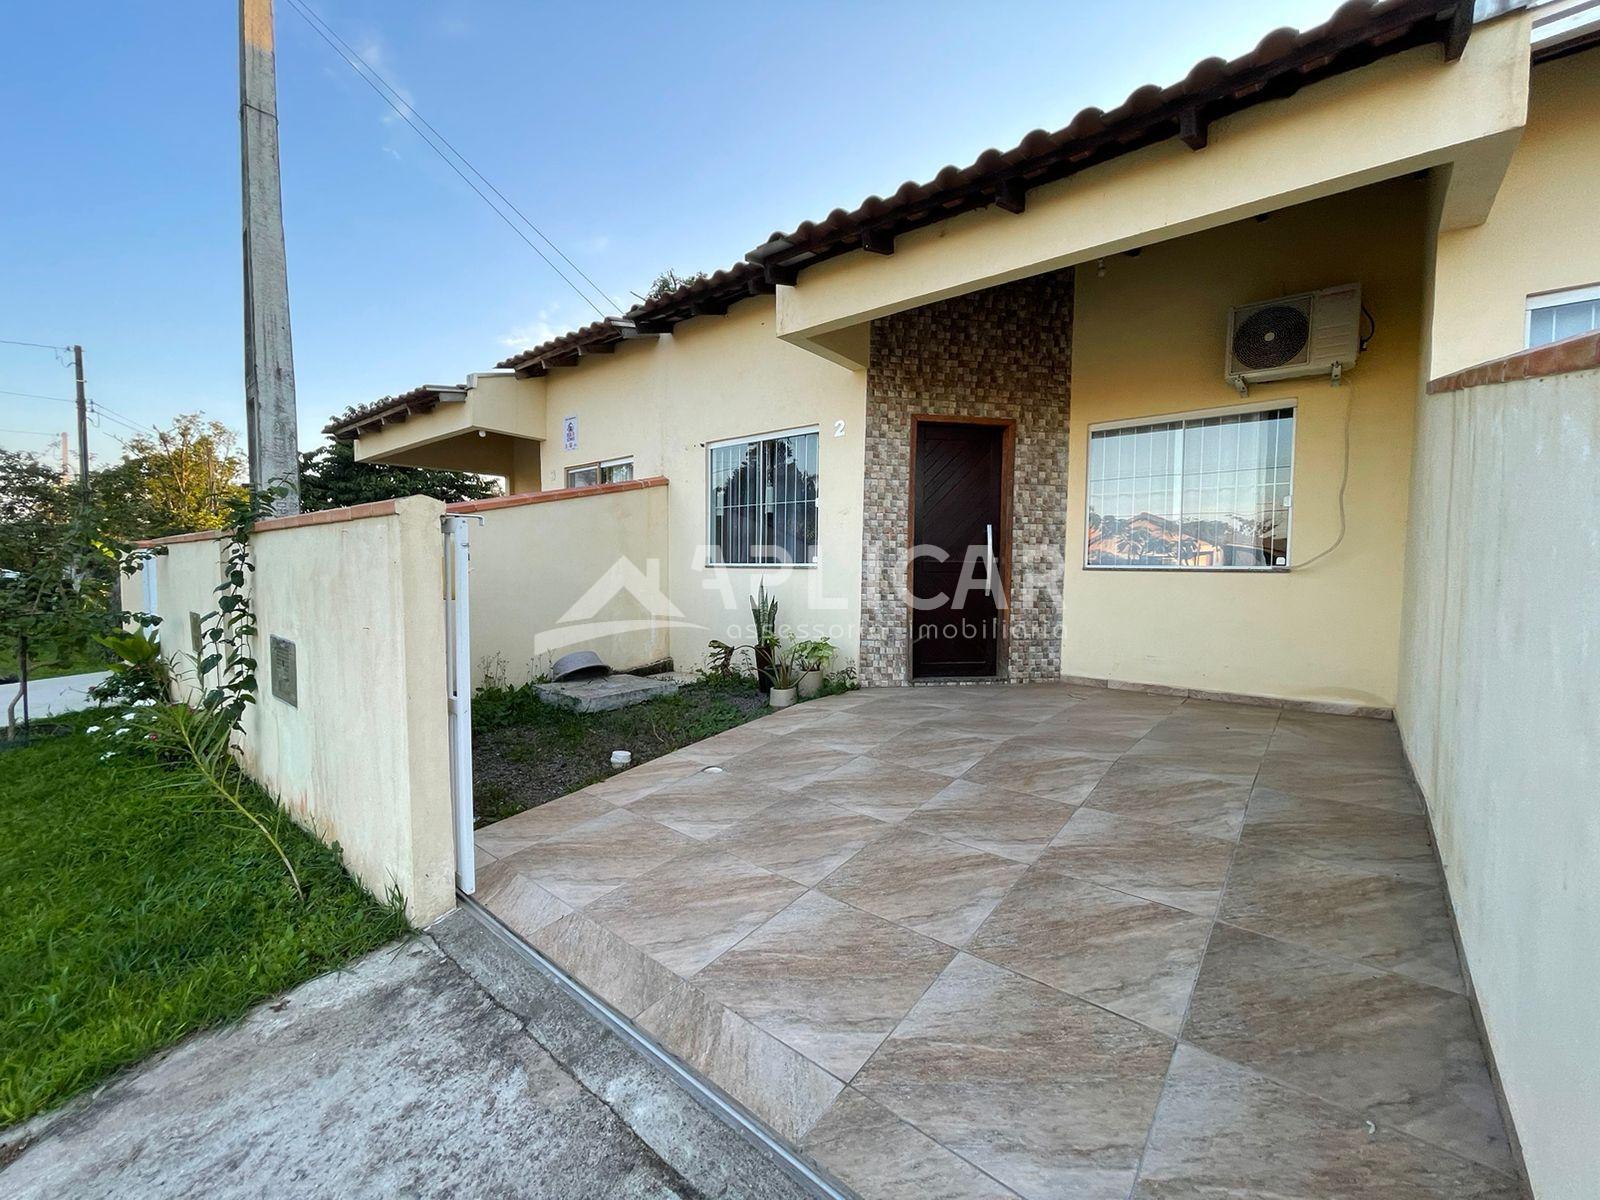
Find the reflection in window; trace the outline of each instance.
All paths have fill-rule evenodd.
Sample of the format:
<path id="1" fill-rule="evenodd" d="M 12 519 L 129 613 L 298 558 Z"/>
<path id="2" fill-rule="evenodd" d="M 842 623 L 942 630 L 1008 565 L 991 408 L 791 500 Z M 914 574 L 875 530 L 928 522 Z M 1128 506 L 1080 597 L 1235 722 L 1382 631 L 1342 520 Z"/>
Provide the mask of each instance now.
<path id="1" fill-rule="evenodd" d="M 710 562 L 725 565 L 755 565 L 777 563 L 815 564 L 817 547 L 818 435 L 814 430 L 713 445 L 709 451 L 709 522 Z"/>
<path id="2" fill-rule="evenodd" d="M 1527 347 L 1532 348 L 1600 329 L 1600 285 L 1529 297 L 1527 303 Z"/>
<path id="3" fill-rule="evenodd" d="M 1294 409 L 1284 408 L 1091 431 L 1089 458 L 1089 505 L 1086 565 L 1093 567 L 1203 568 L 1258 569 L 1287 566 Z"/>
<path id="4" fill-rule="evenodd" d="M 633 478 L 633 459 L 625 458 L 567 468 L 565 477 L 567 488 L 580 488 L 628 481 Z"/>

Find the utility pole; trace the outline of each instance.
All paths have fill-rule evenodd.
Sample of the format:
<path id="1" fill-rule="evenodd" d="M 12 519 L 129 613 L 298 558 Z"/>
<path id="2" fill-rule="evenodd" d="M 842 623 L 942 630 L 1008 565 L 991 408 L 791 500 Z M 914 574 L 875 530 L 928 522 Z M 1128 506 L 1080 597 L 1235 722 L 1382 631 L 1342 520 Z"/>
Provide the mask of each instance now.
<path id="1" fill-rule="evenodd" d="M 69 450 L 69 435 L 64 430 L 60 435 L 61 477 L 63 486 L 72 475 Z"/>
<path id="2" fill-rule="evenodd" d="M 90 488 L 89 471 L 89 456 L 87 438 L 87 409 L 82 346 L 74 344 L 73 348 L 76 397 L 77 429 L 79 452 L 79 482 L 83 500 L 88 501 Z"/>
<path id="3" fill-rule="evenodd" d="M 240 62 L 245 382 L 250 483 L 257 490 L 280 484 L 290 492 L 274 501 L 274 510 L 282 515 L 300 512 L 298 439 L 281 196 L 276 101 L 273 0 L 240 0 Z"/>

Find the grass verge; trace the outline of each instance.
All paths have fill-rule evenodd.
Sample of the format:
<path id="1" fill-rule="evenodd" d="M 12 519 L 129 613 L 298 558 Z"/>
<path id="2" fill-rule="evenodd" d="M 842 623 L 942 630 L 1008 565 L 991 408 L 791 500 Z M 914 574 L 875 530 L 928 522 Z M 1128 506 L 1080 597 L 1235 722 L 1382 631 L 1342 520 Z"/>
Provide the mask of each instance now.
<path id="1" fill-rule="evenodd" d="M 99 758 L 107 742 L 81 732 L 96 717 L 78 715 L 68 735 L 0 753 L 0 1056 L 0 1128 L 39 1113 L 197 1029 L 238 1017 L 261 1001 L 402 935 L 408 926 L 398 906 L 375 901 L 345 873 L 338 854 L 298 828 L 258 790 L 247 794 L 252 810 L 275 829 L 308 891 L 306 902 L 296 901 L 283 866 L 267 842 L 236 813 L 170 787 L 170 772 L 190 769 Z"/>
<path id="2" fill-rule="evenodd" d="M 753 679 L 712 677 L 683 686 L 677 694 L 609 712 L 580 714 L 541 701 L 530 686 L 482 688 L 474 697 L 474 805 L 479 828 L 592 784 L 614 773 L 608 762 L 612 750 L 628 749 L 637 765 L 746 722 L 770 711 Z"/>

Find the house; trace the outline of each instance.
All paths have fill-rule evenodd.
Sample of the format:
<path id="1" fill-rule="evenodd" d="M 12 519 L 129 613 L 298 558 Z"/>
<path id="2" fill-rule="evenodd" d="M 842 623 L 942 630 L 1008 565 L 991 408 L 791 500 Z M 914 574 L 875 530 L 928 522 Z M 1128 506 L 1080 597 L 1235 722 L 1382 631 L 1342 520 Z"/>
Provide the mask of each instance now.
<path id="1" fill-rule="evenodd" d="M 366 461 L 484 471 L 507 479 L 509 496 L 452 507 L 450 573 L 451 626 L 439 610 L 438 505 L 418 499 L 262 525 L 261 628 L 302 643 L 299 696 L 252 712 L 255 762 L 328 822 L 367 879 L 395 870 L 422 919 L 452 904 L 451 853 L 471 892 L 471 799 L 458 790 L 454 850 L 441 797 L 471 764 L 460 732 L 446 761 L 443 642 L 471 624 L 471 666 L 451 659 L 452 728 L 486 659 L 517 683 L 561 652 L 588 646 L 617 666 L 702 662 L 708 639 L 749 640 L 751 593 L 776 594 L 784 637 L 828 635 L 867 686 L 1062 682 L 1283 707 L 1292 743 L 1277 783 L 1345 758 L 1306 798 L 1272 794 L 1295 885 L 1339 845 L 1358 886 L 1412 898 L 1444 879 L 1469 981 L 1460 993 L 1412 993 L 1425 1017 L 1473 995 L 1538 1196 L 1594 1196 L 1600 1063 L 1594 1047 L 1600 748 L 1600 372 L 1600 12 L 1590 0 L 1353 0 L 1315 30 L 1274 32 L 1240 60 L 1205 59 L 1171 86 L 1141 88 L 1120 104 L 769 238 L 729 269 L 475 372 L 376 401 L 329 426 Z M 1460 1020 L 1418 1055 L 1432 1081 L 1415 1093 L 1396 1080 L 1333 1111 L 1329 1142 L 1279 1131 L 1338 1165 L 1397 1145 L 1381 1121 L 1350 1124 L 1350 1113 L 1413 1107 L 1419 1129 L 1448 1144 L 1490 1108 L 1453 1092 Z M 1041 688 L 931 692 L 959 738 L 1034 717 Z M 626 773 L 615 813 L 590 794 L 555 815 L 682 848 Z M 1208 737 L 1255 745 L 1241 771 L 1248 802 L 1267 734 L 1206 723 L 1144 765 L 1155 773 L 1230 755 Z M 832 1089 L 794 1136 L 853 1135 L 850 1108 L 811 1124 L 863 1065 L 824 1037 L 806 1076 Z M 197 549 L 146 573 L 174 618 L 205 592 Z M 540 935 L 564 921 L 579 951 L 605 939 L 561 901 L 546 905 Z M 373 762 L 404 809 L 359 813 Z M 910 772 L 941 750 L 933 730 L 873 778 Z M 1362 788 L 1402 792 L 1410 810 L 1339 802 Z M 1387 992 L 1351 1039 L 1402 1019 Z M 966 1127 L 970 1155 L 1026 1150 Z M 1434 1177 L 1413 1195 L 1499 1195 Z M 1232 1175 L 1214 1190 L 1254 1194 L 1282 1181 Z M 1338 987 L 1374 979 L 1336 947 Z M 859 696 L 863 722 L 914 692 Z M 1338 1046 L 1322 1060 L 1331 1087 L 1352 1086 Z M 1406 842 L 1398 875 L 1360 857 Z M 1384 718 L 1332 728 L 1300 710 Z M 692 907 L 675 892 L 639 921 Z M 1055 1193 L 1018 1167 L 1020 1194 Z M 1376 742 L 1393 761 L 1348 764 Z M 987 776 L 1014 781 L 1029 765 L 1012 761 Z M 1085 838 L 1115 819 L 1070 819 Z M 985 969 L 957 960 L 975 991 Z"/>
<path id="2" fill-rule="evenodd" d="M 932 676 L 1109 680 L 1383 710 L 1397 703 L 1413 459 L 1426 381 L 1596 324 L 1600 240 L 1588 236 L 1584 200 L 1600 173 L 1593 135 L 1600 76 L 1586 37 L 1536 31 L 1526 10 L 1471 24 L 1456 3 L 1346 4 L 1327 25 L 1298 36 L 1278 32 L 1240 61 L 1203 60 L 1177 85 L 1142 88 L 1109 112 L 1088 108 L 1066 126 L 770 238 L 736 265 L 665 297 L 515 355 L 459 385 L 423 387 L 375 402 L 329 426 L 362 460 L 495 472 L 519 495 L 667 479 L 661 558 L 668 597 L 688 618 L 657 650 L 688 666 L 741 618 L 759 581 L 777 593 L 784 623 L 829 631 L 868 684 L 901 684 Z M 1240 386 L 1225 377 L 1231 309 L 1355 283 L 1354 329 L 1300 328 L 1299 339 L 1344 336 L 1348 362 Z M 978 641 L 914 635 L 900 595 L 913 542 L 953 555 L 915 559 L 911 588 L 938 596 L 961 563 L 974 581 L 990 573 L 1010 602 Z M 1185 529 L 1134 555 L 1106 546 L 1101 526 Z"/>

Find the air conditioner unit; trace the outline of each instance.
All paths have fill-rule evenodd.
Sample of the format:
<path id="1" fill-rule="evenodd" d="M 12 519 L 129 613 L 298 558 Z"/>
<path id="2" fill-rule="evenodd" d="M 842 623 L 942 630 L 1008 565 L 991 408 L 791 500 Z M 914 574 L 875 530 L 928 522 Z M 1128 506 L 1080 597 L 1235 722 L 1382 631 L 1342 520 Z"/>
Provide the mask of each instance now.
<path id="1" fill-rule="evenodd" d="M 1362 310 L 1360 284 L 1348 284 L 1230 309 L 1225 362 L 1225 378 L 1245 396 L 1250 383 L 1327 374 L 1336 385 L 1343 371 L 1353 367 L 1361 347 L 1360 338 Z"/>

